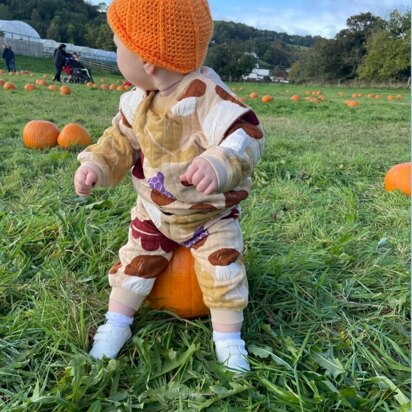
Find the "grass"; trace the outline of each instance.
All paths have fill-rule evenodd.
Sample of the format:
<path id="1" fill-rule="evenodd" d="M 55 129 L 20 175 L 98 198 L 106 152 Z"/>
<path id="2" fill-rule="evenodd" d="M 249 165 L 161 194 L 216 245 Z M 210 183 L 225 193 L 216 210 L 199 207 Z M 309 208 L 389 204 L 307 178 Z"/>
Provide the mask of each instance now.
<path id="1" fill-rule="evenodd" d="M 50 63 L 17 57 L 24 69 L 35 70 L 35 77 L 0 75 L 3 79 L 15 81 L 18 91 L 0 90 L 0 174 L 0 376 L 0 406 L 2 411 L 325 411 L 410 411 L 410 309 L 409 286 L 410 232 L 409 199 L 400 192 L 385 192 L 382 179 L 390 166 L 409 160 L 410 96 L 405 90 L 361 90 L 326 87 L 321 89 L 327 100 L 316 105 L 304 100 L 305 92 L 315 87 L 257 84 L 231 85 L 241 97 L 253 91 L 274 96 L 269 105 L 248 98 L 267 131 L 265 153 L 254 174 L 254 192 L 243 204 L 242 223 L 250 287 L 250 303 L 245 314 L 244 338 L 247 342 L 253 371 L 236 379 L 215 362 L 209 319 L 183 320 L 168 312 L 141 309 L 133 326 L 134 335 L 117 360 L 96 363 L 87 356 L 89 342 L 106 309 L 109 290 L 106 275 L 126 237 L 130 209 L 135 197 L 128 178 L 114 189 L 97 189 L 87 203 L 78 202 L 71 184 L 78 150 L 31 151 L 22 146 L 21 132 L 26 122 L 35 118 L 55 121 L 60 128 L 69 122 L 79 122 L 98 138 L 116 112 L 120 93 L 89 89 L 82 85 L 72 85 L 72 96 L 62 96 L 45 88 L 24 93 L 23 84 L 53 72 Z M 358 107 L 351 109 L 342 104 L 354 91 L 363 93 Z M 288 99 L 293 94 L 301 94 L 302 102 L 294 103 Z M 389 102 L 385 96 L 401 94 L 402 99 Z M 382 94 L 380 100 L 365 97 L 369 93 Z M 121 78 L 104 74 L 109 83 Z"/>

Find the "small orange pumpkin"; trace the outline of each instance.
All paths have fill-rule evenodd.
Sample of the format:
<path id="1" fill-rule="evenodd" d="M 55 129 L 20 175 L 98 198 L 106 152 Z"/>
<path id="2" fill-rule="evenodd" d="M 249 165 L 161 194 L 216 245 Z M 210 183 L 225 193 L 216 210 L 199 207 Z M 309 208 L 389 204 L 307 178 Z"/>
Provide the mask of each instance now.
<path id="1" fill-rule="evenodd" d="M 16 85 L 14 83 L 10 82 L 5 82 L 3 86 L 4 89 L 8 90 L 12 90 L 17 89 Z"/>
<path id="2" fill-rule="evenodd" d="M 255 92 L 251 92 L 253 93 L 250 93 L 249 97 L 253 99 L 254 99 L 258 98 L 258 94 Z"/>
<path id="3" fill-rule="evenodd" d="M 57 138 L 59 134 L 59 130 L 56 124 L 49 121 L 39 120 L 32 120 L 27 123 L 24 128 L 22 133 L 24 145 L 29 148 L 36 149 L 41 149 L 53 147 L 57 144 Z"/>
<path id="4" fill-rule="evenodd" d="M 301 97 L 298 95 L 292 95 L 290 99 L 292 101 L 297 102 L 301 100 Z"/>
<path id="5" fill-rule="evenodd" d="M 183 247 L 179 247 L 175 252 L 167 268 L 159 275 L 151 292 L 146 301 L 147 305 L 153 309 L 165 309 L 173 311 L 182 318 L 191 318 L 209 315 L 209 310 L 203 302 L 203 297 L 194 269 L 194 260 L 189 250 Z"/>
<path id="6" fill-rule="evenodd" d="M 100 89 L 105 90 L 109 89 L 109 85 L 105 84 L 107 83 L 102 83 L 100 87 Z"/>
<path id="7" fill-rule="evenodd" d="M 30 83 L 29 83 L 25 85 L 24 88 L 25 91 L 32 91 L 36 90 L 36 88 L 34 84 Z"/>
<path id="8" fill-rule="evenodd" d="M 388 192 L 395 190 L 399 190 L 408 196 L 412 195 L 411 194 L 411 162 L 404 162 L 396 165 L 390 168 L 386 174 L 384 180 L 385 190 Z"/>
<path id="9" fill-rule="evenodd" d="M 261 100 L 262 100 L 263 103 L 268 103 L 272 101 L 274 99 L 269 95 L 264 95 Z"/>
<path id="10" fill-rule="evenodd" d="M 355 100 L 350 100 L 346 102 L 346 105 L 349 107 L 355 107 L 359 105 L 359 102 Z"/>
<path id="11" fill-rule="evenodd" d="M 63 95 L 70 95 L 71 93 L 71 89 L 70 87 L 65 85 L 60 88 L 60 94 Z"/>
<path id="12" fill-rule="evenodd" d="M 92 139 L 90 133 L 83 127 L 78 124 L 74 123 L 69 123 L 62 129 L 58 137 L 57 141 L 58 145 L 62 147 L 67 148 L 74 145 L 88 145 L 92 143 Z"/>
<path id="13" fill-rule="evenodd" d="M 49 85 L 48 88 L 48 90 L 53 91 L 57 91 L 59 90 L 58 86 L 53 84 L 54 85 Z"/>

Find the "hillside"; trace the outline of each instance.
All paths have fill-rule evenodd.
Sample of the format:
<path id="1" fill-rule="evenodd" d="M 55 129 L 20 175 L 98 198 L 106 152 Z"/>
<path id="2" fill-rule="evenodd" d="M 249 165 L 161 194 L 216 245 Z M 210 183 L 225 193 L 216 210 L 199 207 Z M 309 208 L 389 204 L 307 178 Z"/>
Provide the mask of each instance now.
<path id="1" fill-rule="evenodd" d="M 26 22 L 36 29 L 42 38 L 49 38 L 57 41 L 107 50 L 115 50 L 112 38 L 112 34 L 106 23 L 106 15 L 99 7 L 87 3 L 83 0 L 28 0 L 23 2 L 15 0 L 3 0 L 0 5 L 0 20 L 20 20 Z M 220 55 L 222 50 L 227 53 L 226 49 L 230 46 L 229 54 L 237 55 L 246 52 L 255 54 L 262 61 L 272 68 L 278 65 L 282 67 L 289 67 L 296 59 L 296 46 L 303 47 L 311 47 L 317 38 L 310 36 L 298 36 L 266 30 L 261 30 L 239 23 L 219 21 L 215 21 L 211 48 L 219 47 L 212 53 Z"/>

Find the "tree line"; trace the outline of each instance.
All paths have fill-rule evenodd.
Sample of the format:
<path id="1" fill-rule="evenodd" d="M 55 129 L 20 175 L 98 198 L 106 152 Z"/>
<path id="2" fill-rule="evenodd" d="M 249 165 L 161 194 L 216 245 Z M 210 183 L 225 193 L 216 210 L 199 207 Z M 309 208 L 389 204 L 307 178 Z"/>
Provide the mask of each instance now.
<path id="1" fill-rule="evenodd" d="M 367 12 L 347 18 L 346 28 L 342 30 L 332 39 L 326 39 L 319 36 L 301 36 L 267 30 L 260 30 L 240 23 L 215 21 L 213 35 L 205 63 L 215 69 L 224 80 L 239 80 L 257 66 L 270 69 L 272 76 L 282 76 L 296 82 L 345 82 L 356 78 L 380 81 L 396 80 L 405 81 L 410 77 L 410 37 L 411 11 L 392 10 L 388 21 Z M 42 38 L 49 38 L 57 41 L 107 50 L 115 50 L 111 31 L 106 22 L 105 3 L 92 5 L 82 0 L 2 0 L 0 4 L 0 20 L 18 20 L 25 21 L 36 29 Z"/>
<path id="2" fill-rule="evenodd" d="M 379 81 L 409 81 L 411 68 L 410 58 L 411 30 L 411 10 L 402 12 L 396 9 L 390 13 L 389 19 L 385 20 L 370 13 L 364 13 L 348 18 L 346 24 L 347 28 L 337 33 L 334 39 L 319 38 L 311 48 L 302 51 L 298 59 L 291 67 L 289 74 L 290 79 L 299 82 L 313 81 L 318 82 L 343 82 L 355 79 Z"/>

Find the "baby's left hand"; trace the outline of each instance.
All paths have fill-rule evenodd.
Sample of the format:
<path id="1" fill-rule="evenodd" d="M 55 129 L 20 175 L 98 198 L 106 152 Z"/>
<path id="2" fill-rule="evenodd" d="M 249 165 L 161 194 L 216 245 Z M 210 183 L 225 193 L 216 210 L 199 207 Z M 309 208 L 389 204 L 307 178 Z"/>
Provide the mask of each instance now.
<path id="1" fill-rule="evenodd" d="M 200 158 L 196 158 L 189 166 L 184 174 L 180 176 L 180 179 L 183 183 L 185 181 L 191 184 L 195 185 L 198 192 L 202 192 L 207 195 L 211 194 L 217 189 L 218 185 L 218 179 L 216 173 L 213 168 L 207 160 Z"/>

